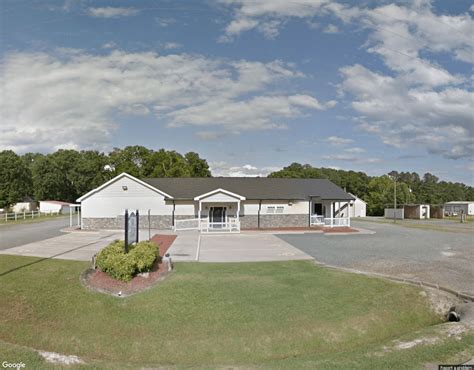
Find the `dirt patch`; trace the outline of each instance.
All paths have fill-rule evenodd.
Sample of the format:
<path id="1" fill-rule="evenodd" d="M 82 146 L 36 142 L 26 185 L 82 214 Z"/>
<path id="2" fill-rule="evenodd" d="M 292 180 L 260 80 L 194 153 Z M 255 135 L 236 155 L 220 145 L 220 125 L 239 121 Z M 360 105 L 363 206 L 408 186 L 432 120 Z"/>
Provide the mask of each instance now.
<path id="1" fill-rule="evenodd" d="M 82 360 L 78 357 L 74 355 L 66 355 L 53 352 L 42 351 L 38 351 L 38 352 L 47 362 L 55 364 L 68 365 L 66 366 L 80 364 L 84 364 L 84 361 Z"/>

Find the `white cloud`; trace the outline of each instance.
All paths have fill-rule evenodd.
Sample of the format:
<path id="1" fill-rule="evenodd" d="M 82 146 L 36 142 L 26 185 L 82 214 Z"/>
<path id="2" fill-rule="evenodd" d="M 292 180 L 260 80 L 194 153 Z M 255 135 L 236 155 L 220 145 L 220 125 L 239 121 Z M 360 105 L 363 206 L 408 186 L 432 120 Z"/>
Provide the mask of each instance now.
<path id="1" fill-rule="evenodd" d="M 165 28 L 170 26 L 175 23 L 176 23 L 176 19 L 174 18 L 169 17 L 167 18 L 163 18 L 157 17 L 159 18 L 155 18 L 156 23 L 161 27 Z"/>
<path id="2" fill-rule="evenodd" d="M 335 34 L 340 32 L 339 28 L 336 25 L 330 24 L 325 28 L 324 28 L 323 32 L 329 34 Z"/>
<path id="3" fill-rule="evenodd" d="M 355 154 L 360 154 L 366 152 L 366 150 L 362 148 L 358 147 L 354 147 L 350 148 L 344 149 L 345 152 Z"/>
<path id="4" fill-rule="evenodd" d="M 332 145 L 336 146 L 340 146 L 349 144 L 354 142 L 354 140 L 352 139 L 335 136 L 331 136 L 327 138 L 326 137 L 325 141 Z"/>
<path id="5" fill-rule="evenodd" d="M 365 164 L 378 163 L 382 162 L 382 159 L 378 158 L 368 158 L 360 157 L 353 155 L 341 154 L 337 154 L 335 155 L 326 155 L 321 158 L 326 159 L 324 160 L 339 161 L 348 162 L 360 164 Z"/>
<path id="6" fill-rule="evenodd" d="M 236 177 L 266 177 L 269 173 L 280 170 L 280 167 L 257 167 L 253 165 L 249 164 L 241 165 L 231 165 L 225 162 L 210 162 L 210 169 L 213 176 Z"/>
<path id="7" fill-rule="evenodd" d="M 114 18 L 132 16 L 139 14 L 139 10 L 134 8 L 116 7 L 91 7 L 87 9 L 90 16 L 102 18 Z"/>
<path id="8" fill-rule="evenodd" d="M 350 93 L 354 98 L 352 105 L 354 109 L 365 117 L 365 122 L 359 123 L 360 128 L 366 131 L 380 136 L 383 142 L 389 145 L 400 147 L 417 144 L 422 144 L 432 153 L 455 159 L 472 156 L 473 146 L 474 128 L 472 122 L 474 115 L 474 93 L 459 88 L 449 87 L 438 90 L 428 90 L 405 81 L 403 77 L 390 77 L 373 72 L 359 65 L 341 68 L 344 78 L 341 88 L 346 92 Z"/>
<path id="9" fill-rule="evenodd" d="M 139 115 L 155 114 L 157 120 L 168 126 L 198 126 L 203 128 L 218 127 L 221 132 L 233 133 L 248 130 L 259 130 L 285 127 L 291 119 L 312 110 L 328 109 L 333 103 L 321 103 L 315 98 L 304 94 L 282 95 L 268 95 L 282 82 L 288 83 L 303 76 L 291 66 L 279 61 L 265 63 L 242 60 L 236 61 L 212 59 L 197 55 L 159 55 L 150 52 L 130 53 L 115 50 L 106 55 L 92 55 L 80 50 L 62 49 L 52 53 L 12 53 L 4 57 L 0 74 L 0 122 L 0 149 L 10 148 L 21 152 L 33 150 L 50 150 L 65 145 L 87 148 L 101 148 L 107 146 L 120 118 L 116 113 Z"/>
<path id="10" fill-rule="evenodd" d="M 181 48 L 182 46 L 181 44 L 174 42 L 168 42 L 164 44 L 164 49 L 168 50 L 172 50 Z"/>
<path id="11" fill-rule="evenodd" d="M 467 87 L 470 77 L 451 72 L 436 60 L 439 55 L 469 63 L 473 62 L 474 39 L 472 33 L 474 22 L 470 14 L 466 12 L 458 15 L 437 14 L 430 0 L 394 3 L 365 7 L 361 5 L 351 6 L 337 2 L 321 0 L 293 1 L 257 0 L 250 2 L 242 0 L 223 0 L 233 11 L 234 17 L 225 30 L 225 37 L 231 40 L 243 32 L 253 30 L 260 32 L 265 25 L 274 24 L 272 35 L 276 35 L 289 19 L 304 19 L 306 23 L 315 24 L 319 17 L 337 17 L 345 27 L 361 27 L 369 31 L 368 41 L 363 45 L 367 52 L 379 56 L 390 72 L 382 74 L 357 64 L 341 68 L 343 79 L 340 92 L 353 100 L 351 104 L 355 111 L 360 113 L 359 127 L 380 137 L 384 143 L 400 147 L 410 145 L 423 145 L 429 153 L 441 155 L 453 159 L 472 156 L 474 148 L 473 94 Z M 337 31 L 330 25 L 325 31 Z M 235 27 L 240 23 L 247 27 Z"/>

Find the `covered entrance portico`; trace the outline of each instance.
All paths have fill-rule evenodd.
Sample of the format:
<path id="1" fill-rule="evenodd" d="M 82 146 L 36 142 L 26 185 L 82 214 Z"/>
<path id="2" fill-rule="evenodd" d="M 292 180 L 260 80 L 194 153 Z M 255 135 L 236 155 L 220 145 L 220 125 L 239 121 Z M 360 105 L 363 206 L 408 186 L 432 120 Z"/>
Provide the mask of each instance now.
<path id="1" fill-rule="evenodd" d="M 185 230 L 196 229 L 202 232 L 240 232 L 240 221 L 239 219 L 241 207 L 241 202 L 247 198 L 220 188 L 193 198 L 198 207 L 197 218 L 193 219 L 184 219 L 175 221 L 174 230 Z"/>
<path id="2" fill-rule="evenodd" d="M 323 199 L 319 197 L 312 197 L 310 203 L 310 225 L 313 226 L 338 227 L 350 227 L 350 201 L 347 200 Z"/>
<path id="3" fill-rule="evenodd" d="M 240 232 L 240 222 L 239 218 L 240 214 L 241 201 L 245 200 L 246 198 L 242 196 L 223 189 L 217 189 L 208 193 L 195 197 L 194 200 L 198 202 L 198 210 L 199 230 L 206 232 L 220 231 L 235 232 Z"/>

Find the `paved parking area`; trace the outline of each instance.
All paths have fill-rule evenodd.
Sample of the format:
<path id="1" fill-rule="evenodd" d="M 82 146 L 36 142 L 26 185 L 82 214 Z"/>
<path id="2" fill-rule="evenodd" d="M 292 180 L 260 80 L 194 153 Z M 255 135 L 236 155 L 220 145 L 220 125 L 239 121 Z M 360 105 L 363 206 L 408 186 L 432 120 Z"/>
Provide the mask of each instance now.
<path id="1" fill-rule="evenodd" d="M 37 257 L 87 261 L 91 259 L 93 255 L 112 241 L 121 237 L 123 233 L 119 233 L 112 231 L 102 231 L 98 232 L 79 232 L 67 233 L 60 236 L 18 246 L 8 249 L 0 250 L 0 254 L 4 254 L 26 256 L 33 256 Z"/>
<path id="2" fill-rule="evenodd" d="M 201 234 L 199 253 L 199 262 L 246 262 L 269 261 L 304 260 L 312 259 L 314 258 L 288 243 L 272 234 L 254 233 L 243 233 L 239 234 Z"/>
<path id="3" fill-rule="evenodd" d="M 280 238 L 312 256 L 318 261 L 330 265 L 397 276 L 405 278 L 417 279 L 445 286 L 458 291 L 474 294 L 474 233 L 437 231 L 408 228 L 390 224 L 358 221 L 351 221 L 355 227 L 361 227 L 376 231 L 373 235 L 366 234 L 351 235 L 294 234 L 276 235 Z"/>

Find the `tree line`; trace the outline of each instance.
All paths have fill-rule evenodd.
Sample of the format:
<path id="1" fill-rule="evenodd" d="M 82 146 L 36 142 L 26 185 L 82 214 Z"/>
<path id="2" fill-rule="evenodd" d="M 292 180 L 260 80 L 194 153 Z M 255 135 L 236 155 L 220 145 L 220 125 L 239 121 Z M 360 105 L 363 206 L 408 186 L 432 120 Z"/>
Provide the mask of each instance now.
<path id="1" fill-rule="evenodd" d="M 474 200 L 474 188 L 465 184 L 442 181 L 432 173 L 425 173 L 422 177 L 415 172 L 402 172 L 392 171 L 386 175 L 380 176 L 369 176 L 363 172 L 340 170 L 329 168 L 317 168 L 307 164 L 294 163 L 280 170 L 272 173 L 267 177 L 310 178 L 321 178 L 328 179 L 347 191 L 367 202 L 367 215 L 383 215 L 385 208 L 394 206 L 394 189 L 396 185 L 397 205 L 408 204 L 422 204 L 441 205 L 449 201 Z"/>
<path id="2" fill-rule="evenodd" d="M 52 199 L 73 202 L 82 195 L 95 188 L 124 171 L 137 178 L 158 177 L 212 177 L 207 161 L 194 152 L 189 152 L 183 155 L 175 151 L 159 150 L 155 151 L 141 146 L 128 146 L 122 149 L 116 148 L 108 154 L 96 151 L 59 150 L 51 154 L 29 153 L 18 155 L 11 150 L 0 151 L 0 208 L 6 208 L 28 196 L 38 200 Z M 350 171 L 327 168 L 317 168 L 307 164 L 294 163 L 280 170 L 272 173 L 268 177 L 313 178 L 321 178 L 328 179 L 342 188 L 367 202 L 367 214 L 372 215 L 382 215 L 384 208 L 393 206 L 395 182 L 397 193 L 397 204 L 423 203 L 438 205 L 454 200 L 474 200 L 474 188 L 461 183 L 441 181 L 434 175 L 427 173 L 421 176 L 414 172 L 399 172 L 393 171 L 383 176 L 369 176 L 363 172 Z"/>
<path id="3" fill-rule="evenodd" d="M 108 154 L 96 151 L 59 150 L 51 154 L 29 153 L 18 155 L 10 150 L 0 151 L 0 208 L 6 208 L 20 201 L 26 197 L 31 197 L 37 200 L 58 200 L 74 202 L 77 198 L 123 172 L 127 173 L 138 178 L 155 177 L 210 177 L 211 175 L 207 161 L 200 158 L 197 153 L 189 152 L 183 155 L 175 151 L 168 151 L 163 149 L 156 151 L 140 146 L 128 146 L 122 149 L 116 148 Z"/>

